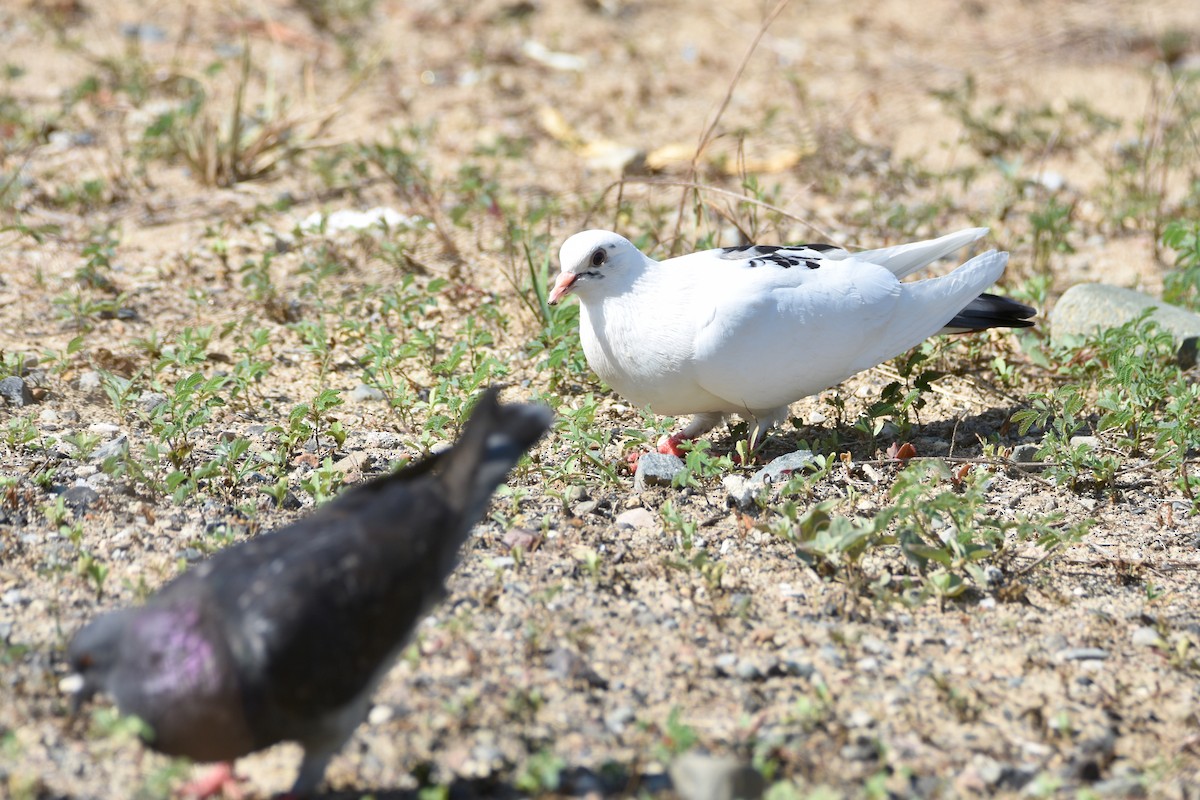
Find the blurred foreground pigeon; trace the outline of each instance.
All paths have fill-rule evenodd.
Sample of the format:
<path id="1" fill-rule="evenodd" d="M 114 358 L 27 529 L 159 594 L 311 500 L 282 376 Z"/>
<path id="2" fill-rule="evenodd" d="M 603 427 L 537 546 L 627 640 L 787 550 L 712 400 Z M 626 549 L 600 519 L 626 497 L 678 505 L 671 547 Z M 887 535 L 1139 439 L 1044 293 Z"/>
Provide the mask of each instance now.
<path id="1" fill-rule="evenodd" d="M 608 231 L 595 230 L 574 234 L 560 250 L 561 271 L 548 300 L 553 305 L 572 293 L 580 297 L 580 338 L 589 364 L 598 375 L 631 403 L 668 415 L 695 414 L 687 428 L 660 443 L 660 451 L 678 453 L 677 444 L 704 434 L 735 412 L 751 423 L 755 438 L 786 418 L 789 405 L 910 349 L 933 334 L 1031 326 L 1034 308 L 985 292 L 1003 273 L 1009 255 L 989 250 L 942 277 L 903 284 L 900 279 L 984 236 L 987 228 L 973 228 L 926 241 L 855 253 L 829 245 L 764 246 L 754 245 L 707 250 L 659 262 L 644 255 L 627 239 Z"/>
<path id="2" fill-rule="evenodd" d="M 68 648 L 69 663 L 81 678 L 75 700 L 80 703 L 99 689 L 113 696 L 122 712 L 139 716 L 153 733 L 149 745 L 163 753 L 205 761 L 228 761 L 282 741 L 297 741 L 305 751 L 293 794 L 308 794 L 320 784 L 328 763 L 364 717 L 375 688 L 417 624 L 439 598 L 465 538 L 510 469 L 550 426 L 550 411 L 531 405 L 499 405 L 494 388 L 482 395 L 459 441 L 450 449 L 381 478 L 353 487 L 303 520 L 225 550 L 169 583 L 143 606 L 104 614 L 79 631 Z"/>

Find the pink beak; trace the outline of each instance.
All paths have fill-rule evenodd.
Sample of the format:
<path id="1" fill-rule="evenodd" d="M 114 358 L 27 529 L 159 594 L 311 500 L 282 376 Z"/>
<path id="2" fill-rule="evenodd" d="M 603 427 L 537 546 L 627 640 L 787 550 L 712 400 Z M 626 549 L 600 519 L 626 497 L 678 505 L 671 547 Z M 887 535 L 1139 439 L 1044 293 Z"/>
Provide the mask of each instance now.
<path id="1" fill-rule="evenodd" d="M 548 305 L 556 305 L 571 292 L 573 285 L 577 278 L 577 275 L 569 272 L 562 272 L 558 277 L 554 286 L 548 298 Z"/>

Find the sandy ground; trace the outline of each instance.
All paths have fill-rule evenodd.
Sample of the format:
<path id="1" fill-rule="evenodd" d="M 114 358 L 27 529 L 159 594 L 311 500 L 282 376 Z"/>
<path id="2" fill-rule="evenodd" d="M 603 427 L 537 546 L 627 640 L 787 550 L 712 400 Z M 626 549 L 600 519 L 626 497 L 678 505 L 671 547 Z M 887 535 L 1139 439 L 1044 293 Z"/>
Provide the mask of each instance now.
<path id="1" fill-rule="evenodd" d="M 660 255 L 708 242 L 827 240 L 870 248 L 978 224 L 992 227 L 989 243 L 1013 252 L 1008 288 L 1045 275 L 1050 302 L 1074 282 L 1097 280 L 1158 292 L 1165 265 L 1154 243 L 1162 216 L 1179 210 L 1197 173 L 1196 152 L 1166 136 L 1186 111 L 1164 58 L 1197 68 L 1200 6 L 1192 2 L 791 2 L 770 26 L 733 81 L 772 4 L 655 2 L 70 3 L 10 3 L 0 10 L 0 168 L 5 216 L 33 230 L 0 232 L 0 352 L 37 357 L 34 405 L 0 409 L 7 432 L 28 421 L 35 438 L 0 440 L 0 698 L 0 793 L 15 797 L 159 797 L 184 772 L 89 714 L 72 720 L 57 689 L 68 636 L 97 611 L 132 602 L 208 550 L 291 520 L 313 501 L 299 486 L 330 448 L 320 441 L 288 466 L 294 507 L 281 509 L 251 484 L 197 492 L 180 503 L 104 474 L 67 436 L 128 437 L 135 451 L 149 436 L 145 415 L 79 383 L 94 369 L 135 378 L 188 328 L 214 327 L 201 372 L 231 368 L 250 329 L 266 330 L 270 366 L 254 403 L 218 407 L 188 438 L 195 455 L 239 435 L 266 449 L 291 408 L 327 386 L 349 395 L 362 381 L 365 344 L 343 321 L 388 316 L 383 290 L 434 285 L 417 320 L 451 341 L 482 329 L 478 350 L 506 365 L 507 399 L 554 394 L 567 412 L 593 402 L 597 462 L 615 465 L 649 423 L 584 372 L 551 367 L 529 343 L 542 327 L 528 300 L 526 257 L 555 266 L 558 243 L 583 227 L 613 227 Z M 542 442 L 470 543 L 448 598 L 377 693 L 375 710 L 329 770 L 330 797 L 407 796 L 425 781 L 470 797 L 531 794 L 538 763 L 561 768 L 559 792 L 670 795 L 661 776 L 678 735 L 673 713 L 706 750 L 751 759 L 806 796 L 822 787 L 834 796 L 1129 795 L 1196 797 L 1200 779 L 1197 666 L 1196 521 L 1180 494 L 1151 470 L 1130 473 L 1112 493 L 1074 493 L 1033 476 L 998 470 L 987 492 L 987 511 L 1096 520 L 1085 540 L 1037 567 L 1037 547 L 1018 547 L 1012 566 L 1020 592 L 914 605 L 875 599 L 864 585 L 817 577 L 759 517 L 729 507 L 718 477 L 690 490 L 633 487 L 580 456 L 578 441 L 559 434 Z M 1008 418 L 1029 391 L 1053 383 L 1006 333 L 941 351 L 942 379 L 909 436 L 921 455 L 980 456 L 979 437 L 1022 443 Z M 271 146 L 247 168 L 273 167 L 261 177 L 215 186 L 146 129 L 201 85 L 210 108 L 230 109 L 244 47 L 250 48 L 246 125 L 286 128 L 289 154 Z M 455 431 L 428 432 L 433 402 L 398 412 L 371 400 L 349 400 L 334 413 L 349 435 L 330 457 L 367 459 L 350 480 L 418 455 Z M 830 437 L 835 395 L 856 415 L 890 377 L 874 370 L 796 406 L 769 455 Z M 432 220 L 433 226 L 384 234 L 300 233 L 296 225 L 311 213 L 381 206 Z M 844 513 L 878 510 L 898 469 L 885 463 L 868 471 L 840 465 L 805 499 L 852 498 Z M 725 568 L 715 581 L 677 564 L 681 542 L 659 516 L 666 502 L 699 525 L 697 537 Z M 239 762 L 255 797 L 289 787 L 299 752 L 285 746 Z M 396 135 L 417 166 L 401 186 L 345 154 Z M 1040 264 L 1031 216 L 1053 199 L 1071 208 L 1071 228 Z M 80 515 L 54 516 L 55 496 L 82 480 L 99 494 Z M 80 277 L 89 241 L 115 241 L 101 269 L 113 288 Z M 513 527 L 537 532 L 541 546 L 512 562 L 503 538 Z M 676 217 L 686 182 L 712 186 L 699 213 Z M 843 437 L 837 449 L 869 461 L 890 443 Z M 899 557 L 879 552 L 863 568 L 870 577 L 906 569 Z M 303 321 L 326 322 L 328 358 L 303 337 Z M 735 202 L 753 172 L 762 200 L 787 214 Z M 1000 386 L 988 365 L 999 354 L 1019 370 L 1015 384 Z M 1122 152 L 1149 139 L 1151 157 L 1123 171 Z M 256 294 L 252 266 L 267 257 L 271 297 Z M 644 507 L 654 524 L 618 527 L 615 516 Z M 100 593 L 80 559 L 83 552 L 108 570 Z M 690 170 L 695 145 L 721 108 L 709 147 Z M 314 278 L 314 253 L 332 254 L 339 271 Z M 1157 191 L 1155 204 L 1130 212 L 1137 187 Z"/>

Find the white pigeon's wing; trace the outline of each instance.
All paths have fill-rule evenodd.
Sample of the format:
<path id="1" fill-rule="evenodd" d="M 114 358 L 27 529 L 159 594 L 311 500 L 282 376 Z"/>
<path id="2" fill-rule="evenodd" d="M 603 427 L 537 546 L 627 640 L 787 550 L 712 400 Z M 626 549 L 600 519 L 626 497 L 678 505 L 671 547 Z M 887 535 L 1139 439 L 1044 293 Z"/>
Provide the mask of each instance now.
<path id="1" fill-rule="evenodd" d="M 684 259 L 716 258 L 727 261 L 741 262 L 745 266 L 755 267 L 769 265 L 785 268 L 800 266 L 809 266 L 811 262 L 853 260 L 882 266 L 898 277 L 905 277 L 936 261 L 957 251 L 987 234 L 987 227 L 965 229 L 933 239 L 852 253 L 835 245 L 814 243 L 783 246 L 761 245 L 747 245 L 717 249 L 682 257 Z"/>
<path id="2" fill-rule="evenodd" d="M 730 261 L 746 267 L 774 266 L 783 269 L 800 266 L 815 268 L 815 263 L 823 259 L 832 260 L 839 260 L 851 257 L 849 252 L 834 245 L 825 244 L 769 245 L 750 244 L 707 251 L 695 254 L 694 258 L 698 257 L 717 258 L 723 261 Z"/>
<path id="3" fill-rule="evenodd" d="M 762 265 L 746 286 L 709 298 L 710 318 L 697 334 L 694 351 L 698 383 L 707 391 L 725 400 L 731 409 L 761 410 L 777 408 L 834 384 L 857 371 L 849 366 L 860 359 L 864 349 L 872 349 L 880 332 L 893 315 L 902 290 L 899 280 L 883 267 L 855 260 L 825 261 L 817 259 L 812 266 L 784 267 Z"/>
<path id="4" fill-rule="evenodd" d="M 882 266 L 898 277 L 902 278 L 917 271 L 939 259 L 951 254 L 986 235 L 989 229 L 984 227 L 961 230 L 938 238 L 854 253 L 853 258 Z"/>
<path id="5" fill-rule="evenodd" d="M 902 293 L 895 312 L 884 330 L 879 333 L 880 339 L 874 350 L 865 348 L 858 361 L 851 364 L 854 372 L 864 370 L 906 351 L 929 337 L 942 331 L 945 326 L 1002 276 L 1009 257 L 1009 253 L 992 250 L 976 256 L 947 275 L 939 277 L 901 284 Z"/>
<path id="6" fill-rule="evenodd" d="M 974 259 L 947 276 L 905 284 L 885 267 L 851 258 L 834 261 L 820 260 L 801 269 L 763 266 L 752 281 L 742 281 L 741 290 L 708 297 L 711 315 L 696 337 L 694 353 L 698 382 L 705 390 L 738 407 L 752 411 L 777 408 L 828 387 L 899 354 L 939 331 L 953 316 L 1001 276 L 1008 255 L 991 251 Z"/>

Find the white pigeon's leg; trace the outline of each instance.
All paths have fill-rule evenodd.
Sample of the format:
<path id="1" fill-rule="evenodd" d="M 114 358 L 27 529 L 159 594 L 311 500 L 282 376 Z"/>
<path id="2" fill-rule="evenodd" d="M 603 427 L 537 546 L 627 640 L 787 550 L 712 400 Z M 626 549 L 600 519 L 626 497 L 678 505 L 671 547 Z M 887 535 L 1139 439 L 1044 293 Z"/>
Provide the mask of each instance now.
<path id="1" fill-rule="evenodd" d="M 681 432 L 664 437 L 658 443 L 658 452 L 683 457 L 684 453 L 678 446 L 683 442 L 690 442 L 707 433 L 722 422 L 725 416 L 722 412 L 707 412 L 694 415 L 691 421 Z"/>
<path id="2" fill-rule="evenodd" d="M 750 443 L 752 452 L 761 445 L 769 430 L 782 424 L 788 417 L 790 408 L 788 404 L 771 410 L 754 412 L 751 427 L 751 436 Z"/>

